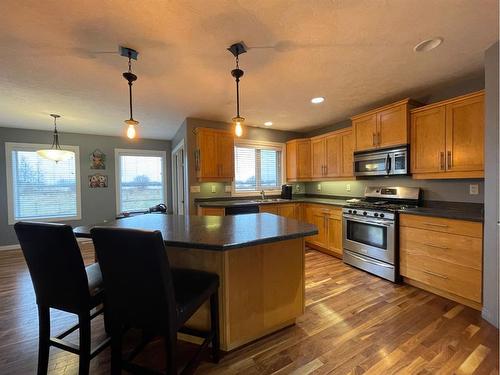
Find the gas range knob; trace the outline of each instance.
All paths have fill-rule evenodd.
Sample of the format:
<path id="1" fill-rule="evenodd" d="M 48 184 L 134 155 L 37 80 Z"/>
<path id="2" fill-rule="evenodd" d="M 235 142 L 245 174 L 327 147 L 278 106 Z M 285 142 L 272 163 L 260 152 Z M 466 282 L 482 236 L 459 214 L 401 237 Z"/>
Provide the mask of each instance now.
<path id="1" fill-rule="evenodd" d="M 357 211 L 355 210 L 352 211 L 353 214 L 357 214 Z"/>
<path id="2" fill-rule="evenodd" d="M 374 213 L 374 216 L 377 217 L 380 215 L 378 213 Z M 381 215 L 383 215 L 382 213 Z"/>
<path id="3" fill-rule="evenodd" d="M 382 212 L 380 215 L 381 219 L 382 218 L 385 216 Z"/>
<path id="4" fill-rule="evenodd" d="M 364 210 L 363 215 L 366 216 L 367 214 L 366 210 L 365 212 Z"/>
<path id="5" fill-rule="evenodd" d="M 351 214 L 352 214 L 353 211 L 352 210 L 348 210 L 348 213 Z"/>

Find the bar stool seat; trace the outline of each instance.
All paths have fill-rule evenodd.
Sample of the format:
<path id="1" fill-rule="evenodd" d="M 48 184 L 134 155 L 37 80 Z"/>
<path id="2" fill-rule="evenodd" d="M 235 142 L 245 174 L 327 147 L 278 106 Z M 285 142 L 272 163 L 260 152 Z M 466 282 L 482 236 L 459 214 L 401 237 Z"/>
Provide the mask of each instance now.
<path id="1" fill-rule="evenodd" d="M 135 373 L 154 373 L 151 369 L 145 368 L 133 362 L 134 358 L 145 348 L 152 337 L 159 336 L 164 337 L 166 360 L 166 374 L 171 375 L 178 374 L 177 332 L 202 338 L 203 342 L 189 362 L 182 369 L 181 374 L 191 374 L 198 365 L 202 351 L 212 344 L 212 359 L 218 363 L 220 353 L 218 291 L 219 285 L 219 276 L 208 272 L 170 267 L 167 254 L 161 232 L 132 229 L 101 227 L 93 227 L 91 233 L 102 271 L 111 327 L 111 374 L 120 374 L 122 369 Z M 136 328 L 143 331 L 143 340 L 124 360 L 122 357 L 122 341 L 123 331 L 128 328 Z M 209 302 L 210 314 L 210 328 L 203 331 L 184 326 L 189 319 L 205 302 Z"/>
<path id="2" fill-rule="evenodd" d="M 51 346 L 79 355 L 79 375 L 85 375 L 89 373 L 90 360 L 97 355 L 110 344 L 110 338 L 105 339 L 91 351 L 91 320 L 104 311 L 98 308 L 104 301 L 103 281 L 99 265 L 95 264 L 85 267 L 82 256 L 71 226 L 62 224 L 31 222 L 18 222 L 14 226 L 18 238 L 28 267 L 35 291 L 38 308 L 39 332 L 38 375 L 46 375 L 48 370 L 49 352 Z M 50 308 L 61 310 L 78 315 L 78 324 L 54 337 L 50 337 Z M 79 329 L 79 346 L 63 340 L 66 336 Z M 107 323 L 105 318 L 105 328 L 107 331 Z"/>

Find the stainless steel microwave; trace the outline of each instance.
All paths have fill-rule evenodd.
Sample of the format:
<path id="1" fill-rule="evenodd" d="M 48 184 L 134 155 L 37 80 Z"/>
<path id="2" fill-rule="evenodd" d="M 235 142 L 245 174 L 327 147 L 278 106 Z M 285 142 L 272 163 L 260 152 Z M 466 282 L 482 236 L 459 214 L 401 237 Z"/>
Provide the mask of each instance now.
<path id="1" fill-rule="evenodd" d="M 356 153 L 354 155 L 354 176 L 376 176 L 399 175 L 405 175 L 409 173 L 408 154 L 408 147 L 406 146 L 390 149 L 378 150 Z"/>

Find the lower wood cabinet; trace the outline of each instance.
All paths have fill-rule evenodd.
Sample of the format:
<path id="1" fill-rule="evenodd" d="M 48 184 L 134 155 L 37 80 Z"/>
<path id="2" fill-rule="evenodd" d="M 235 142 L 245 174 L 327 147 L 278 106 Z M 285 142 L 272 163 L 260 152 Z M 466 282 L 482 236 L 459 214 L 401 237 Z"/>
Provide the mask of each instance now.
<path id="1" fill-rule="evenodd" d="M 400 219 L 400 273 L 408 283 L 459 302 L 480 310 L 482 300 L 482 254 L 483 250 L 482 223 L 458 220 L 401 214 Z"/>
<path id="2" fill-rule="evenodd" d="M 223 207 L 198 207 L 198 216 L 225 216 L 225 208 Z"/>
<path id="3" fill-rule="evenodd" d="M 298 219 L 299 215 L 299 205 L 296 203 L 284 203 L 280 204 L 269 204 L 259 205 L 259 213 L 270 213 L 281 216 L 294 219 Z"/>
<path id="4" fill-rule="evenodd" d="M 318 229 L 318 234 L 306 238 L 306 242 L 319 250 L 334 256 L 341 258 L 343 254 L 342 237 L 342 208 L 327 205 L 313 204 L 304 204 L 302 209 L 303 211 L 303 221 L 316 225 Z"/>

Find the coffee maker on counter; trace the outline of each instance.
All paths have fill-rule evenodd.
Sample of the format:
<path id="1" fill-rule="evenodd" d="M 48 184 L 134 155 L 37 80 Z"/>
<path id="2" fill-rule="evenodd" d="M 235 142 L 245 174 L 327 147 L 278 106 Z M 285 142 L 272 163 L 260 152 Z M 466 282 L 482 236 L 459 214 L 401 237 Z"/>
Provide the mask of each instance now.
<path id="1" fill-rule="evenodd" d="M 291 200 L 292 198 L 292 185 L 290 185 L 284 184 L 286 185 L 282 185 L 281 195 L 281 199 L 287 199 Z"/>

